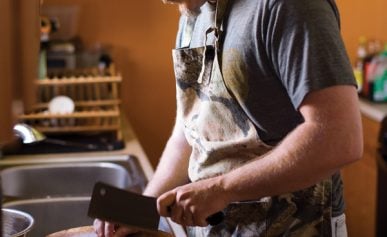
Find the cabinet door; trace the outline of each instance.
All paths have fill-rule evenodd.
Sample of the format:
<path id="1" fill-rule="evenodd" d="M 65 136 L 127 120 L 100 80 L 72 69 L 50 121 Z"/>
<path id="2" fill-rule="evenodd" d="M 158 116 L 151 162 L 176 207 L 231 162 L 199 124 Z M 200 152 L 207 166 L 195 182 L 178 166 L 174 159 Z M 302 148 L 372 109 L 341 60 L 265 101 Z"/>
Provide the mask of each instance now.
<path id="1" fill-rule="evenodd" d="M 11 135 L 11 128 L 12 120 L 11 116 L 12 86 L 12 71 L 13 60 L 12 56 L 13 36 L 12 23 L 11 19 L 12 13 L 11 11 L 12 7 L 12 0 L 2 0 L 0 3 L 0 36 L 0 94 L 0 144 L 4 143 Z"/>
<path id="2" fill-rule="evenodd" d="M 24 108 L 28 110 L 34 102 L 35 95 L 34 82 L 37 76 L 38 55 L 40 38 L 40 25 L 39 14 L 40 0 L 1 0 L 0 3 L 0 67 L 0 145 L 10 140 L 12 136 L 12 125 L 15 120 L 12 105 L 14 101 L 20 101 L 24 103 Z"/>
<path id="3" fill-rule="evenodd" d="M 342 172 L 344 184 L 344 190 L 346 205 L 347 224 L 348 230 L 348 236 L 353 237 L 362 237 L 367 236 L 374 237 L 376 232 L 376 210 L 377 174 L 377 168 L 376 161 L 378 154 L 378 138 L 380 127 L 380 123 L 362 115 L 364 143 L 364 149 L 363 158 L 359 161 L 343 169 Z"/>

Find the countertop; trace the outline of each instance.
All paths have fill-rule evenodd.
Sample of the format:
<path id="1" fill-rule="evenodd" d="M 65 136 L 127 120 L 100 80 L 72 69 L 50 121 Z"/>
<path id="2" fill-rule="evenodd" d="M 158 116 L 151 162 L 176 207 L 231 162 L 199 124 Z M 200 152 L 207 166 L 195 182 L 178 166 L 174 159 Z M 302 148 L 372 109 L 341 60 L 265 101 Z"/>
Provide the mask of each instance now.
<path id="1" fill-rule="evenodd" d="M 125 148 L 120 150 L 108 151 L 90 152 L 68 153 L 41 154 L 31 155 L 13 155 L 5 156 L 0 159 L 0 169 L 9 166 L 33 164 L 52 163 L 86 162 L 113 162 L 125 159 L 128 155 L 132 155 L 136 156 L 148 180 L 152 178 L 154 170 L 145 153 L 130 123 L 124 118 L 122 122 L 123 130 L 123 135 L 125 143 Z M 186 236 L 185 232 L 181 226 L 168 219 L 169 223 L 175 232 L 175 236 Z"/>
<path id="2" fill-rule="evenodd" d="M 375 122 L 380 122 L 384 119 L 383 118 L 387 116 L 387 103 L 378 103 L 372 102 L 363 98 L 361 98 L 360 97 L 359 102 L 361 113 L 365 116 L 366 116 L 371 119 L 377 121 Z"/>
<path id="3" fill-rule="evenodd" d="M 121 158 L 130 154 L 136 156 L 138 159 L 148 180 L 152 177 L 154 171 L 142 147 L 137 138 L 131 125 L 127 120 L 123 120 L 123 135 L 125 143 L 125 148 L 120 150 L 108 151 L 85 152 L 73 153 L 55 153 L 45 154 L 23 155 L 7 155 L 3 157 L 0 161 L 0 167 L 5 166 L 9 166 L 25 164 L 34 164 L 47 163 L 48 160 L 51 163 L 71 162 L 108 161 L 115 161 Z"/>

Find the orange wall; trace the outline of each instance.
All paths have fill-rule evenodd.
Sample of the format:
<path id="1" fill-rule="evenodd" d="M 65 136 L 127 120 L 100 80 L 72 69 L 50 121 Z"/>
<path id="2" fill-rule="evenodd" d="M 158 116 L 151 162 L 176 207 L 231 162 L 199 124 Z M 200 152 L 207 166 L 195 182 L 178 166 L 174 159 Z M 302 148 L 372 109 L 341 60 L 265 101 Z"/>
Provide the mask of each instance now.
<path id="1" fill-rule="evenodd" d="M 353 61 L 356 56 L 356 50 L 360 36 L 364 36 L 368 39 L 378 39 L 387 42 L 387 0 L 336 0 L 341 14 L 342 29 L 342 33 L 348 52 L 348 53 Z"/>
<path id="2" fill-rule="evenodd" d="M 170 50 L 173 48 L 179 13 L 174 6 L 164 6 L 160 0 L 145 1 L 121 0 L 45 0 L 45 4 L 78 4 L 81 8 L 78 33 L 88 43 L 104 42 L 113 46 L 113 55 L 124 78 L 122 93 L 124 104 L 124 109 L 153 165 L 156 165 L 165 143 L 170 133 L 173 124 L 175 111 L 175 89 Z M 387 16 L 383 16 L 387 8 L 387 0 L 336 0 L 341 12 L 343 37 L 351 60 L 355 57 L 358 38 L 363 35 L 370 39 L 373 38 L 387 40 Z"/>
<path id="3" fill-rule="evenodd" d="M 147 1 L 119 0 L 78 0 L 85 5 L 80 21 L 80 34 L 88 43 L 99 41 L 113 45 L 113 55 L 118 65 L 118 69 L 122 72 L 124 80 L 122 88 L 123 107 L 153 165 L 156 165 L 166 141 L 172 129 L 175 112 L 175 88 L 171 52 L 174 45 L 179 13 L 175 7 L 165 6 L 158 0 Z"/>
<path id="4" fill-rule="evenodd" d="M 157 164 L 160 155 L 173 126 L 175 110 L 175 88 L 171 52 L 174 45 L 179 13 L 176 7 L 163 5 L 161 0 L 144 1 L 122 0 L 46 0 L 45 5 L 58 4 L 78 4 L 81 8 L 79 22 L 79 34 L 86 43 L 93 44 L 100 42 L 113 45 L 113 58 L 117 63 L 118 69 L 123 75 L 122 97 L 124 102 L 123 107 L 153 165 Z"/>

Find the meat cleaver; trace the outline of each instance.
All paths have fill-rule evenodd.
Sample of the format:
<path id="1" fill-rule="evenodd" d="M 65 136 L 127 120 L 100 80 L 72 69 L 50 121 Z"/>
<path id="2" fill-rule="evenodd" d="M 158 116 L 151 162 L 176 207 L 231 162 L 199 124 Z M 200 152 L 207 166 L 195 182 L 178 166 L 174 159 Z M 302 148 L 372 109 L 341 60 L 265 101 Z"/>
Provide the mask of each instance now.
<path id="1" fill-rule="evenodd" d="M 90 217 L 130 226 L 150 231 L 157 231 L 160 219 L 157 209 L 156 198 L 144 196 L 136 193 L 117 188 L 101 182 L 97 182 L 93 188 L 92 197 L 89 205 L 88 214 Z"/>
<path id="2" fill-rule="evenodd" d="M 97 182 L 94 187 L 88 211 L 88 216 L 95 218 L 138 228 L 147 231 L 158 231 L 160 217 L 157 210 L 157 205 L 156 198 L 144 196 L 136 193 L 117 188 L 102 182 Z M 211 225 L 216 225 L 223 221 L 224 215 L 221 211 L 210 216 L 206 220 Z"/>

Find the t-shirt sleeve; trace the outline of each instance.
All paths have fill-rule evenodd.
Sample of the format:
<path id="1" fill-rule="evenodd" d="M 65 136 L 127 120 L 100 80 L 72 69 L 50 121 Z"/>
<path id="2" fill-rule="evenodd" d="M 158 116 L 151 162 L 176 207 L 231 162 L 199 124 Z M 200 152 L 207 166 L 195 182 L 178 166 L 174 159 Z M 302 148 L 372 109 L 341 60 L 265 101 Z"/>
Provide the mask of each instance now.
<path id="1" fill-rule="evenodd" d="M 356 86 L 351 65 L 348 58 L 341 36 L 339 26 L 338 12 L 334 3 L 327 0 L 277 0 L 271 5 L 266 23 L 266 33 L 265 38 L 268 54 L 277 75 L 286 89 L 292 102 L 294 107 L 298 109 L 304 98 L 309 92 L 335 85 L 352 85 Z"/>

